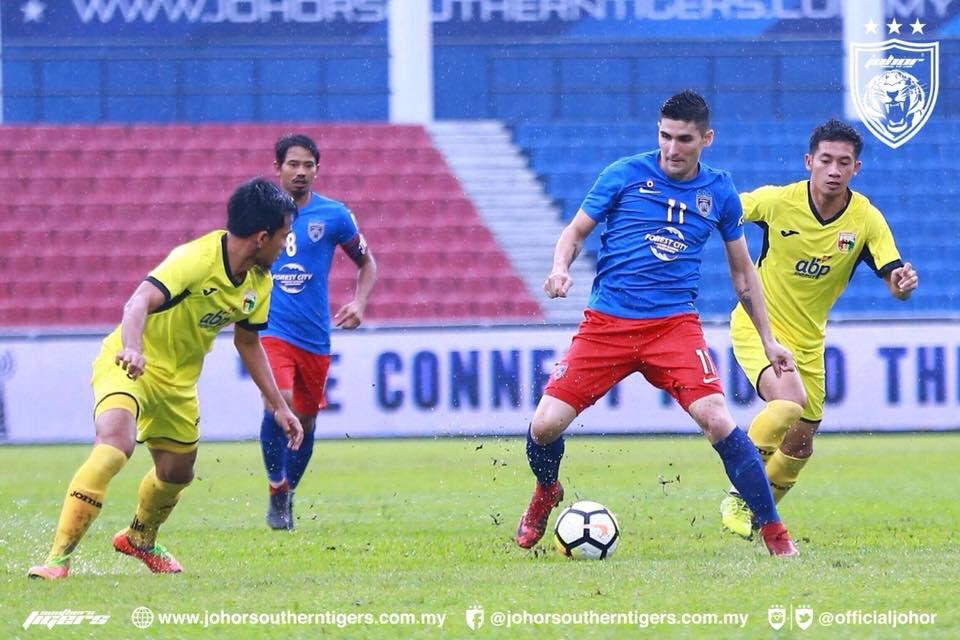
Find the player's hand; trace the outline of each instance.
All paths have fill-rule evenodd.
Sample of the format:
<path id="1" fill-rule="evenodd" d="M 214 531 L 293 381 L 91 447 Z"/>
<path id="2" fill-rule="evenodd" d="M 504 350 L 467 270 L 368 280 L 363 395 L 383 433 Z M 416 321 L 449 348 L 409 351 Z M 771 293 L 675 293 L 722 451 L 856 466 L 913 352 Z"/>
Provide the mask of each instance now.
<path id="1" fill-rule="evenodd" d="M 303 428 L 297 417 L 285 404 L 274 411 L 274 419 L 283 431 L 288 441 L 288 447 L 293 450 L 297 450 L 300 446 L 303 438 Z"/>
<path id="2" fill-rule="evenodd" d="M 764 346 L 765 354 L 770 363 L 777 378 L 780 378 L 783 372 L 795 371 L 795 363 L 791 352 L 776 341 L 773 341 Z"/>
<path id="3" fill-rule="evenodd" d="M 907 293 L 912 291 L 918 287 L 918 273 L 913 267 L 911 263 L 907 262 L 904 265 L 893 270 L 891 274 L 891 281 L 899 293 Z"/>
<path id="4" fill-rule="evenodd" d="M 545 292 L 548 298 L 566 297 L 567 293 L 574 283 L 568 271 L 555 271 L 550 273 L 543 286 Z"/>
<path id="5" fill-rule="evenodd" d="M 340 308 L 334 316 L 334 320 L 337 327 L 348 329 L 356 329 L 362 322 L 364 307 L 354 299 Z"/>
<path id="6" fill-rule="evenodd" d="M 118 352 L 115 357 L 115 364 L 123 369 L 127 372 L 127 377 L 134 380 L 141 376 L 144 372 L 146 364 L 146 360 L 140 351 L 127 347 Z"/>

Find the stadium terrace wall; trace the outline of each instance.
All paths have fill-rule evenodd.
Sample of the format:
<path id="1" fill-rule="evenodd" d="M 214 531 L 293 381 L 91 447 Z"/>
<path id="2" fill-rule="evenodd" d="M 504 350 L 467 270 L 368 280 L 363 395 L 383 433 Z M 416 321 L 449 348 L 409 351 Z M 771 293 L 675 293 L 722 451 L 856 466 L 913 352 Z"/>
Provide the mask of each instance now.
<path id="1" fill-rule="evenodd" d="M 336 333 L 328 391 L 329 408 L 318 417 L 317 435 L 327 438 L 490 434 L 522 436 L 556 360 L 566 348 L 574 327 L 531 326 L 511 328 L 391 329 Z M 960 430 L 960 322 L 853 323 L 830 326 L 827 354 L 827 398 L 824 431 Z M 90 365 L 101 345 L 99 336 L 35 338 L 0 338 L 0 378 L 2 385 L 0 441 L 10 443 L 90 441 L 92 434 L 92 394 L 89 387 Z M 261 411 L 258 391 L 244 372 L 229 337 L 221 337 L 209 355 L 199 385 L 203 439 L 248 439 L 258 435 Z M 698 429 L 667 395 L 649 386 L 640 376 L 631 376 L 572 425 L 572 434 L 621 433 L 695 433 Z M 761 405 L 740 370 L 733 367 L 726 326 L 713 325 L 705 332 L 738 423 L 747 425 Z M 36 408 L 56 403 L 56 418 L 36 421 Z"/>
<path id="2" fill-rule="evenodd" d="M 293 0 L 75 0 L 56 4 L 30 0 L 2 11 L 4 122 L 93 122 L 385 120 L 389 98 L 386 0 L 340 0 L 328 3 Z M 534 119 L 645 119 L 666 95 L 688 85 L 705 93 L 719 118 L 764 119 L 842 113 L 844 56 L 841 41 L 840 3 L 769 0 L 728 4 L 680 0 L 607 2 L 538 0 L 434 0 L 435 115 L 447 119 L 497 118 L 512 122 Z M 942 44 L 938 118 L 960 115 L 960 4 L 887 1 L 887 13 L 906 25 L 920 17 L 927 28 L 923 35 L 900 34 L 907 40 L 939 40 Z"/>

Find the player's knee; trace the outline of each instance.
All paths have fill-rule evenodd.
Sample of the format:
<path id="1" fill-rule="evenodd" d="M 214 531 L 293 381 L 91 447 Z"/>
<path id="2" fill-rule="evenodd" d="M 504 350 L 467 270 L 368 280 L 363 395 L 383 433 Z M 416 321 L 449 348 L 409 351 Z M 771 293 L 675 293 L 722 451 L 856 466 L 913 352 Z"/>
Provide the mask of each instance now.
<path id="1" fill-rule="evenodd" d="M 802 414 L 806 402 L 805 393 L 802 392 L 793 398 L 787 398 L 772 400 L 768 405 L 777 412 L 778 422 L 780 417 L 782 417 L 782 423 L 791 426 L 799 420 Z"/>

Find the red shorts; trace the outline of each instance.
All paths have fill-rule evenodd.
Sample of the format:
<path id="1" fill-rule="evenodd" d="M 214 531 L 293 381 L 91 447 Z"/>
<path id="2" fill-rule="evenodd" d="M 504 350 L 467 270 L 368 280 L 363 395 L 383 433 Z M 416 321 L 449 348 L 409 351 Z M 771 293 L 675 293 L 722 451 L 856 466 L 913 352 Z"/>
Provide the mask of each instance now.
<path id="1" fill-rule="evenodd" d="M 282 390 L 293 390 L 293 411 L 302 416 L 311 416 L 316 414 L 318 410 L 326 407 L 325 386 L 331 358 L 327 355 L 315 354 L 295 346 L 281 339 L 267 336 L 260 339 L 278 387 Z"/>
<path id="2" fill-rule="evenodd" d="M 544 392 L 572 406 L 578 414 L 598 400 L 615 385 L 632 373 L 639 372 L 653 385 L 666 391 L 686 410 L 692 402 L 708 395 L 723 392 L 716 369 L 709 355 L 698 316 L 691 313 L 662 318 L 635 320 L 620 318 L 588 309 L 568 351 L 556 366 Z"/>

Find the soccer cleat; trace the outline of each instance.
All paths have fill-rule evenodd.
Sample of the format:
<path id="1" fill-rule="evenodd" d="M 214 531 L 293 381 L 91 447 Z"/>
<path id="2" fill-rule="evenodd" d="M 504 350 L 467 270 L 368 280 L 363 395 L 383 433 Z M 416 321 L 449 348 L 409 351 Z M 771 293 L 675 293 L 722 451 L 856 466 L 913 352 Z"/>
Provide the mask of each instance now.
<path id="1" fill-rule="evenodd" d="M 521 518 L 517 528 L 515 540 L 518 546 L 527 549 L 532 548 L 541 539 L 545 532 L 551 510 L 561 503 L 564 494 L 562 485 L 556 480 L 553 484 L 545 486 L 538 483 L 528 506 Z"/>
<path id="2" fill-rule="evenodd" d="M 34 579 L 57 580 L 64 579 L 68 576 L 70 563 L 68 557 L 62 556 L 46 562 L 44 564 L 35 566 L 30 568 L 27 574 L 29 578 Z"/>
<path id="3" fill-rule="evenodd" d="M 126 533 L 125 529 L 115 535 L 112 542 L 115 550 L 123 554 L 139 559 L 154 573 L 178 573 L 182 571 L 182 566 L 163 546 L 156 544 L 146 549 L 133 545 Z"/>
<path id="4" fill-rule="evenodd" d="M 747 540 L 751 540 L 753 536 L 753 515 L 746 503 L 739 495 L 732 493 L 723 499 L 720 505 L 721 521 L 723 529 L 739 536 Z"/>
<path id="5" fill-rule="evenodd" d="M 799 556 L 799 551 L 792 541 L 786 528 L 782 522 L 773 522 L 767 524 L 760 528 L 760 534 L 771 556 L 786 557 Z"/>
<path id="6" fill-rule="evenodd" d="M 266 522 L 271 529 L 278 530 L 285 530 L 292 529 L 292 516 L 291 493 L 287 487 L 287 483 L 285 482 L 279 487 L 270 487 L 270 493 L 266 518 Z"/>

